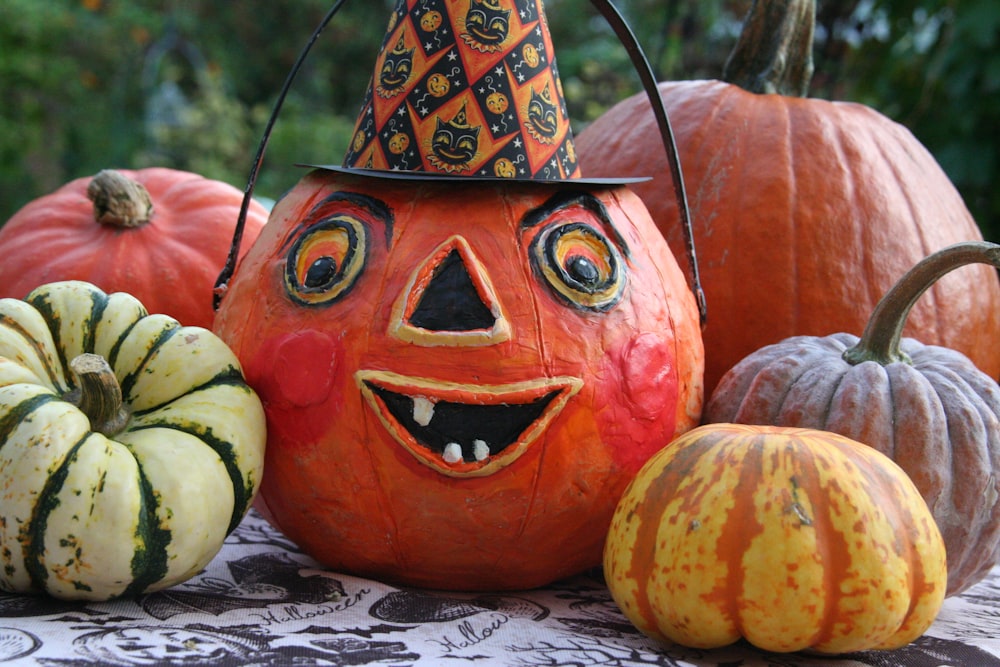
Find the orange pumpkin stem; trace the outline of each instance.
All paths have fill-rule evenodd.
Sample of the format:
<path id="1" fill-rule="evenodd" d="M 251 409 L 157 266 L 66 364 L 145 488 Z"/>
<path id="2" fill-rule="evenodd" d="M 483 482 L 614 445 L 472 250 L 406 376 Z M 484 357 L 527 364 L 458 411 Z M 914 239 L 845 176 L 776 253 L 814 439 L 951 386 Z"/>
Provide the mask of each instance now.
<path id="1" fill-rule="evenodd" d="M 132 228 L 144 225 L 152 219 L 154 208 L 150 194 L 143 185 L 114 170 L 101 170 L 90 182 L 87 189 L 87 196 L 93 203 L 94 218 L 98 223 L 121 228 Z"/>
<path id="2" fill-rule="evenodd" d="M 739 38 L 724 67 L 723 80 L 754 93 L 806 97 L 814 69 L 812 53 L 816 9 L 815 0 L 754 0 L 746 18 Z"/>
<path id="3" fill-rule="evenodd" d="M 100 355 L 85 353 L 74 358 L 70 363 L 70 368 L 76 377 L 77 387 L 64 398 L 78 406 L 90 421 L 92 430 L 110 437 L 122 430 L 129 420 L 129 413 L 124 403 L 120 386 L 114 373 L 107 361 Z"/>
<path id="4" fill-rule="evenodd" d="M 896 362 L 910 362 L 900 348 L 900 341 L 909 311 L 921 295 L 946 273 L 965 265 L 976 263 L 990 264 L 1000 269 L 1000 245 L 983 241 L 969 241 L 948 246 L 928 256 L 916 264 L 899 279 L 877 304 L 858 343 L 844 352 L 843 359 L 854 366 L 864 361 L 875 361 L 883 365 Z"/>

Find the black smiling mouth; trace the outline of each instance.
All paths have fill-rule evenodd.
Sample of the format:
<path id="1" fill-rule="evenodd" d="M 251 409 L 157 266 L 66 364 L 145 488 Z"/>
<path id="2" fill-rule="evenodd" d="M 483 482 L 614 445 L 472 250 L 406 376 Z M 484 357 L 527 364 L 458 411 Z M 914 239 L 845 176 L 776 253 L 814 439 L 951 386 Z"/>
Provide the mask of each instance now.
<path id="1" fill-rule="evenodd" d="M 555 135 L 557 128 L 554 122 L 548 122 L 544 119 L 539 117 L 530 117 L 529 119 L 540 133 L 546 136 L 550 137 Z"/>
<path id="2" fill-rule="evenodd" d="M 530 402 L 518 404 L 467 404 L 441 400 L 434 402 L 394 392 L 370 382 L 365 382 L 369 389 L 378 397 L 395 420 L 422 446 L 441 457 L 447 463 L 465 462 L 470 463 L 480 462 L 500 453 L 521 439 L 522 435 L 536 422 L 560 391 L 552 391 Z"/>
<path id="3" fill-rule="evenodd" d="M 458 477 L 491 475 L 510 465 L 532 448 L 583 385 L 582 380 L 573 376 L 545 377 L 502 384 L 473 384 L 402 375 L 391 371 L 362 369 L 354 374 L 365 401 L 395 441 L 424 465 L 446 476 Z"/>
<path id="4" fill-rule="evenodd" d="M 496 44 L 502 42 L 506 35 L 506 33 L 502 31 L 492 31 L 474 26 L 467 26 L 467 31 L 483 44 Z"/>

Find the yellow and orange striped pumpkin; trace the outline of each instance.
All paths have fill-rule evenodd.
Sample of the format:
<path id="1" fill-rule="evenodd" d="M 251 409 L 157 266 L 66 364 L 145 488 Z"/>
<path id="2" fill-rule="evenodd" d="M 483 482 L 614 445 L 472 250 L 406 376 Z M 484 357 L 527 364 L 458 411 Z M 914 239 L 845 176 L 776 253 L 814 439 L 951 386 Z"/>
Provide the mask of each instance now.
<path id="1" fill-rule="evenodd" d="M 940 533 L 916 487 L 896 464 L 870 447 L 826 431 L 748 425 L 718 424 L 699 427 L 680 437 L 648 461 L 625 492 L 614 514 L 605 549 L 604 564 L 608 587 L 624 614 L 644 633 L 656 639 L 701 648 L 721 647 L 743 638 L 766 651 L 787 652 L 809 649 L 824 653 L 900 647 L 917 638 L 931 625 L 943 601 L 946 585 L 945 551 Z"/>

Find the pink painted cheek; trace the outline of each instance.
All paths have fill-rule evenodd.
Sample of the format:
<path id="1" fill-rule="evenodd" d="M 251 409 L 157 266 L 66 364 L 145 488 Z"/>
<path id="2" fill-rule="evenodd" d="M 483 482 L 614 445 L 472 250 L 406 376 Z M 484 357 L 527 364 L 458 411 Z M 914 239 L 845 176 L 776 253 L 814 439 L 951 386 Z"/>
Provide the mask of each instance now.
<path id="1" fill-rule="evenodd" d="M 636 417 L 653 420 L 658 419 L 666 409 L 673 412 L 677 399 L 677 384 L 676 367 L 669 342 L 656 333 L 642 333 L 632 338 L 625 348 L 622 361 L 622 373 L 624 393 Z"/>
<path id="2" fill-rule="evenodd" d="M 274 363 L 279 387 L 284 398 L 294 406 L 307 407 L 325 402 L 330 393 L 337 359 L 337 349 L 333 341 L 325 334 L 313 330 L 290 335 L 282 341 L 277 351 Z"/>
<path id="3" fill-rule="evenodd" d="M 304 408 L 324 403 L 330 395 L 339 356 L 338 346 L 332 338 L 320 331 L 306 330 L 282 335 L 265 342 L 248 370 L 253 385 L 266 403 L 284 407 Z"/>
<path id="4" fill-rule="evenodd" d="M 669 443 L 675 430 L 678 393 L 676 370 L 670 342 L 664 337 L 655 333 L 640 333 L 633 336 L 616 349 L 607 350 L 595 399 L 595 417 L 604 442 L 616 462 L 626 470 L 634 472 L 654 453 Z"/>
<path id="5" fill-rule="evenodd" d="M 319 331 L 303 331 L 281 335 L 263 342 L 256 355 L 245 364 L 248 380 L 260 397 L 264 406 L 268 425 L 268 457 L 277 456 L 288 448 L 299 450 L 323 442 L 331 431 L 331 421 L 337 417 L 339 402 L 334 398 L 343 352 L 334 339 Z"/>

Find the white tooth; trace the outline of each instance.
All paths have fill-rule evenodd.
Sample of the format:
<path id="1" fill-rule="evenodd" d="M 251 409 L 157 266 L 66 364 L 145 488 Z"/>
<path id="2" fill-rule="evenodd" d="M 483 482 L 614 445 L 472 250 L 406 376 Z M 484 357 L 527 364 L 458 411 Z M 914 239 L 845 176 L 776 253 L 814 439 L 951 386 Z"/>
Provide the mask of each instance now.
<path id="1" fill-rule="evenodd" d="M 431 422 L 434 414 L 434 404 L 428 399 L 424 397 L 415 397 L 412 399 L 413 405 L 413 418 L 416 423 L 425 427 Z"/>
<path id="2" fill-rule="evenodd" d="M 458 443 L 452 442 L 445 447 L 442 455 L 445 462 L 452 464 L 459 462 L 463 459 L 462 451 L 461 447 Z"/>
<path id="3" fill-rule="evenodd" d="M 490 450 L 488 444 L 484 441 L 480 439 L 477 439 L 473 441 L 474 448 L 473 452 L 477 461 L 482 461 L 486 459 L 490 456 Z"/>

